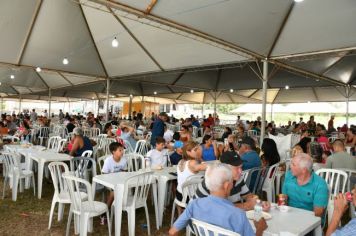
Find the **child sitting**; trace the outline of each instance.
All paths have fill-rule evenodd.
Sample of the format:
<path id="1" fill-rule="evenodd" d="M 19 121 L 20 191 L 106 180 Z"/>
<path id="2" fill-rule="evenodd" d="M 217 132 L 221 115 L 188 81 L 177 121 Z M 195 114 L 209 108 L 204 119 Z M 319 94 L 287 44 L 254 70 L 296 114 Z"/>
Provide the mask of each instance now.
<path id="1" fill-rule="evenodd" d="M 164 138 L 160 137 L 157 137 L 156 140 L 156 147 L 148 152 L 146 156 L 150 159 L 151 167 L 156 168 L 166 167 L 167 166 L 168 158 L 169 158 L 168 149 L 164 149 L 165 147 L 165 142 Z"/>

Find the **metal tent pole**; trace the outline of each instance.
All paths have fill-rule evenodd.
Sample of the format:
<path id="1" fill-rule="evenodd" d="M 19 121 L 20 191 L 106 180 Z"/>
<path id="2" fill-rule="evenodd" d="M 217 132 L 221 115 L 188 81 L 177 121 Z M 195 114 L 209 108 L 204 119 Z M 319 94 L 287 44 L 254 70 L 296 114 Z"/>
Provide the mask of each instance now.
<path id="1" fill-rule="evenodd" d="M 131 94 L 129 97 L 129 107 L 128 114 L 129 112 L 128 116 L 130 119 L 130 116 L 132 120 L 133 119 L 132 114 L 132 103 L 133 97 Z"/>
<path id="2" fill-rule="evenodd" d="M 22 107 L 22 98 L 20 93 L 19 98 L 19 115 L 21 113 Z"/>
<path id="3" fill-rule="evenodd" d="M 1 114 L 3 114 L 3 97 L 1 97 Z"/>
<path id="4" fill-rule="evenodd" d="M 260 145 L 261 147 L 264 138 L 265 132 L 265 128 L 266 112 L 266 108 L 267 90 L 268 70 L 268 64 L 267 60 L 264 60 L 263 63 L 263 82 L 262 101 L 262 115 L 261 126 L 260 141 Z"/>
<path id="5" fill-rule="evenodd" d="M 48 113 L 50 119 L 51 116 L 51 90 L 49 87 L 49 106 Z"/>
<path id="6" fill-rule="evenodd" d="M 108 121 L 109 117 L 109 98 L 110 84 L 110 80 L 111 79 L 107 78 L 107 84 L 106 89 L 107 87 L 106 94 L 106 121 Z"/>
<path id="7" fill-rule="evenodd" d="M 349 124 L 349 107 L 350 91 L 350 86 L 348 86 L 350 85 L 346 86 L 346 123 L 348 127 Z"/>

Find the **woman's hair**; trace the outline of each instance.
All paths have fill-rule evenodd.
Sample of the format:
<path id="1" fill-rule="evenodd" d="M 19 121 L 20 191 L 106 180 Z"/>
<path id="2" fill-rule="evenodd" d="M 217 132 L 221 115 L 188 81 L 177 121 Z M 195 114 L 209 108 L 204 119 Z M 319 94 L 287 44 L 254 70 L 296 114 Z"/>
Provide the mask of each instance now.
<path id="1" fill-rule="evenodd" d="M 263 141 L 263 143 L 261 148 L 264 154 L 263 153 L 263 158 L 265 159 L 269 166 L 271 166 L 279 162 L 280 161 L 280 157 L 278 152 L 276 144 L 274 140 L 269 138 L 265 138 Z"/>
<path id="2" fill-rule="evenodd" d="M 210 138 L 211 139 L 212 136 L 210 135 L 205 135 L 202 140 L 202 144 L 206 144 L 206 140 L 207 142 Z"/>
<path id="3" fill-rule="evenodd" d="M 308 145 L 311 141 L 311 138 L 307 137 L 303 137 L 305 138 L 302 138 L 298 144 L 303 150 L 304 153 L 307 153 L 308 149 Z"/>
<path id="4" fill-rule="evenodd" d="M 192 158 L 187 152 L 192 150 L 193 149 L 198 146 L 198 143 L 193 141 L 189 141 L 183 146 L 182 151 L 183 151 L 182 156 L 183 159 L 186 160 L 192 159 Z"/>
<path id="5" fill-rule="evenodd" d="M 104 127 L 104 131 L 107 132 L 107 131 L 110 126 L 112 126 L 112 124 L 110 123 L 106 123 Z"/>
<path id="6" fill-rule="evenodd" d="M 230 127 L 225 127 L 227 135 L 228 134 L 232 134 L 232 131 Z"/>
<path id="7" fill-rule="evenodd" d="M 316 161 L 314 162 L 321 163 L 322 161 L 323 149 L 319 143 L 317 142 L 311 142 L 310 145 L 310 154 L 313 159 L 314 160 Z"/>

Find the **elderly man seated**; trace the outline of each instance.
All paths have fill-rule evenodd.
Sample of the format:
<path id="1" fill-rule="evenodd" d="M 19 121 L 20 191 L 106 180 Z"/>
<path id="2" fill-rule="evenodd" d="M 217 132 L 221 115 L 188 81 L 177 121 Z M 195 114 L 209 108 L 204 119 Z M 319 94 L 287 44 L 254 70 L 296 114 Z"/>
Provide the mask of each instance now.
<path id="1" fill-rule="evenodd" d="M 244 211 L 234 206 L 232 202 L 227 199 L 233 186 L 233 178 L 231 169 L 227 164 L 217 164 L 209 165 L 205 175 L 205 181 L 207 186 L 210 191 L 210 195 L 208 197 L 196 199 L 190 202 L 187 207 L 177 220 L 169 231 L 169 235 L 177 235 L 179 231 L 187 226 L 191 218 L 194 218 L 201 221 L 216 225 L 223 228 L 240 234 L 243 236 L 255 235 L 255 234 Z M 267 227 L 265 220 L 262 218 L 259 222 L 254 222 L 256 229 L 256 235 L 261 236 Z"/>
<path id="2" fill-rule="evenodd" d="M 300 153 L 293 157 L 291 163 L 291 171 L 288 171 L 286 175 L 282 190 L 282 192 L 288 196 L 288 205 L 293 207 L 300 208 L 307 210 L 314 211 L 315 215 L 321 217 L 324 215 L 324 211 L 327 206 L 329 197 L 327 184 L 324 179 L 317 175 L 312 171 L 313 162 L 310 156 L 304 153 Z"/>
<path id="3" fill-rule="evenodd" d="M 337 139 L 332 144 L 334 152 L 331 156 L 328 157 L 326 164 L 326 168 L 331 168 L 336 169 L 343 168 L 352 169 L 356 170 L 356 158 L 353 158 L 349 153 L 345 152 L 345 147 L 343 142 L 339 139 Z"/>

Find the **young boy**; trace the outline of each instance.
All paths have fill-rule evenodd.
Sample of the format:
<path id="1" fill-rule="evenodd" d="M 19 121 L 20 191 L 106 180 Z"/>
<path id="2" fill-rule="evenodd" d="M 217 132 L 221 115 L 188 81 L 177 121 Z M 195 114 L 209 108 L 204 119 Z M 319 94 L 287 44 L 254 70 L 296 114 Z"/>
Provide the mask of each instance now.
<path id="1" fill-rule="evenodd" d="M 109 145 L 109 149 L 112 154 L 113 155 L 111 155 L 105 159 L 104 164 L 102 169 L 102 173 L 105 174 L 114 173 L 126 170 L 127 168 L 127 162 L 126 158 L 123 157 L 124 153 L 124 148 L 122 144 L 117 142 L 114 142 Z M 114 199 L 114 192 L 112 191 L 111 190 L 107 198 L 107 204 L 109 208 L 109 210 L 111 206 Z M 101 224 L 105 224 L 105 217 L 101 217 Z"/>
<path id="2" fill-rule="evenodd" d="M 170 160 L 172 165 L 178 165 L 178 162 L 182 159 L 183 149 L 182 151 L 183 146 L 183 142 L 179 141 L 175 141 L 173 148 L 175 150 L 170 156 Z"/>
<path id="3" fill-rule="evenodd" d="M 167 165 L 168 159 L 169 157 L 168 150 L 163 148 L 165 148 L 165 142 L 164 138 L 160 137 L 157 137 L 156 140 L 156 148 L 151 150 L 145 155 L 150 159 L 151 167 L 155 168 L 166 167 Z"/>

